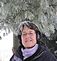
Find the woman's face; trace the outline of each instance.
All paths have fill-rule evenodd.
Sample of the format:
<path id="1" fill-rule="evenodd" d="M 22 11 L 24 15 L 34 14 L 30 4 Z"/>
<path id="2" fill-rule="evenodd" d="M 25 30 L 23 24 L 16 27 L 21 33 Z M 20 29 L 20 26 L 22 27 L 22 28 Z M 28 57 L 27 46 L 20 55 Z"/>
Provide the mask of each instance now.
<path id="1" fill-rule="evenodd" d="M 25 26 L 22 32 L 21 38 L 23 46 L 26 48 L 30 48 L 34 46 L 37 42 L 36 39 L 36 35 L 35 31 Z"/>

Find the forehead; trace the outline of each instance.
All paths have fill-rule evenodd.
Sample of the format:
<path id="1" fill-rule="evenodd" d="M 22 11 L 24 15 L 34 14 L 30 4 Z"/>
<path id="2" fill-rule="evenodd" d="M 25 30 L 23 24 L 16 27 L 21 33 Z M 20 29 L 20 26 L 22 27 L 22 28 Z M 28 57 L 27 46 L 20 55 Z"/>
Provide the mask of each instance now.
<path id="1" fill-rule="evenodd" d="M 22 33 L 23 31 L 23 33 L 28 32 L 36 32 L 34 30 L 29 28 L 30 27 L 24 26 Z"/>

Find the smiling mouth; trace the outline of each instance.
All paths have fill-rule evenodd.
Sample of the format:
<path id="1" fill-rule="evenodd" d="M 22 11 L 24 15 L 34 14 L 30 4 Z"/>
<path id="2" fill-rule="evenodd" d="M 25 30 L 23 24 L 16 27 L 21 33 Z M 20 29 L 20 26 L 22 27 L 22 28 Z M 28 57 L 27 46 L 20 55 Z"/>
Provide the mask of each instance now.
<path id="1" fill-rule="evenodd" d="M 28 40 L 24 41 L 27 42 L 31 41 L 33 40 L 26 41 Z"/>

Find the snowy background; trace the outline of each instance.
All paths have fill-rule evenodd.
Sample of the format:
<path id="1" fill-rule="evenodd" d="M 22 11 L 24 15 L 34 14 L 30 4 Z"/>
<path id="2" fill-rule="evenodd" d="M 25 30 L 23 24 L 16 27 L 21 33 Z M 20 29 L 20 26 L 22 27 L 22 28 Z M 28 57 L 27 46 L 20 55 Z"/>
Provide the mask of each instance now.
<path id="1" fill-rule="evenodd" d="M 9 61 L 10 57 L 12 56 L 12 52 L 13 42 L 13 33 L 11 32 L 6 36 L 4 37 L 2 36 L 3 30 L 0 34 L 2 37 L 2 39 L 0 41 L 0 61 Z"/>

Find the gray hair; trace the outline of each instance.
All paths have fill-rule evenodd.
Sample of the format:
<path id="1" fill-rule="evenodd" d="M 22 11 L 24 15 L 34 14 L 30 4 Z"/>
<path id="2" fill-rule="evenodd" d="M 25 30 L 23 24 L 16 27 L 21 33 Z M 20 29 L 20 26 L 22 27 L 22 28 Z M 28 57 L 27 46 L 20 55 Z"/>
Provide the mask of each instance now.
<path id="1" fill-rule="evenodd" d="M 24 26 L 26 26 L 31 29 L 32 29 L 36 32 L 38 32 L 39 31 L 38 26 L 34 23 L 30 21 L 25 21 L 21 22 L 18 28 L 19 33 L 18 31 L 19 35 L 21 35 L 24 28 Z"/>

